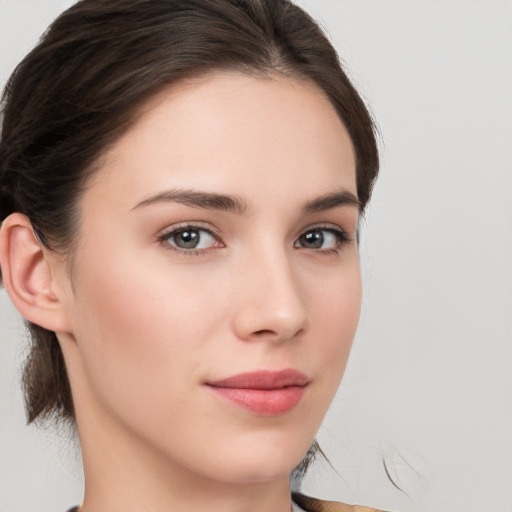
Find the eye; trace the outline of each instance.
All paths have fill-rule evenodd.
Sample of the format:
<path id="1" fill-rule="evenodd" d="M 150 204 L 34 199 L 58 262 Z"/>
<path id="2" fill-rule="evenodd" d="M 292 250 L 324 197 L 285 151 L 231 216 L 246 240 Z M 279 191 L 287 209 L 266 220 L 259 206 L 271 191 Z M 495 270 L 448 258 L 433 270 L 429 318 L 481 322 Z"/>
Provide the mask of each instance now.
<path id="1" fill-rule="evenodd" d="M 310 229 L 302 233 L 294 244 L 294 247 L 325 251 L 334 251 L 339 248 L 345 243 L 349 241 L 348 235 L 341 229 L 332 227 L 326 228 L 319 227 Z"/>
<path id="2" fill-rule="evenodd" d="M 168 244 L 173 248 L 179 252 L 197 252 L 204 251 L 217 246 L 221 246 L 221 243 L 218 238 L 210 230 L 196 226 L 181 226 L 168 231 L 159 237 L 159 241 L 163 243 Z"/>

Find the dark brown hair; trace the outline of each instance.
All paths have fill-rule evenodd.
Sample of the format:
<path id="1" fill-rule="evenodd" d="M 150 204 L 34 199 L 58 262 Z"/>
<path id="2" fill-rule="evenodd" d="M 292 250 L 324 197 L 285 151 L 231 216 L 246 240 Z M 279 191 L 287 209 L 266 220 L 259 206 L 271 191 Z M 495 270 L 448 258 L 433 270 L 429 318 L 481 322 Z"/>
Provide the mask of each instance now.
<path id="1" fill-rule="evenodd" d="M 16 68 L 7 85 L 2 98 L 2 127 L 0 145 L 0 221 L 13 212 L 21 212 L 29 218 L 41 243 L 52 250 L 70 254 L 79 224 L 77 203 L 88 179 L 95 172 L 100 157 L 133 123 L 142 105 L 156 93 L 180 80 L 218 70 L 231 70 L 261 76 L 277 73 L 313 82 L 325 92 L 347 128 L 355 149 L 357 165 L 357 190 L 362 212 L 367 204 L 378 169 L 378 156 L 372 120 L 364 104 L 342 69 L 336 52 L 316 23 L 303 11 L 288 0 L 82 0 L 59 16 L 43 36 L 38 44 Z M 31 346 L 23 377 L 28 421 L 56 418 L 74 420 L 73 404 L 64 362 L 55 333 L 30 323 Z"/>

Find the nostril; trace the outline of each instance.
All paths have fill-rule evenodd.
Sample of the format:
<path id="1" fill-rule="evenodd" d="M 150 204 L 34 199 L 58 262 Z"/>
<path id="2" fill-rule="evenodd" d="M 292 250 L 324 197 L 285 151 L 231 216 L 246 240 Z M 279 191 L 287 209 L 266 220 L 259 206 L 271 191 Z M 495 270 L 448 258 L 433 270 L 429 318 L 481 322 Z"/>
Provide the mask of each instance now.
<path id="1" fill-rule="evenodd" d="M 275 331 L 266 329 L 265 330 L 261 330 L 254 332 L 254 335 L 257 336 L 261 337 L 266 336 L 274 336 L 278 334 Z"/>
<path id="2" fill-rule="evenodd" d="M 269 329 L 264 329 L 260 330 L 252 332 L 252 339 L 266 339 L 274 341 L 279 343 L 286 340 L 293 339 L 300 335 L 303 329 L 299 329 L 298 331 L 293 333 L 284 331 L 282 332 Z"/>

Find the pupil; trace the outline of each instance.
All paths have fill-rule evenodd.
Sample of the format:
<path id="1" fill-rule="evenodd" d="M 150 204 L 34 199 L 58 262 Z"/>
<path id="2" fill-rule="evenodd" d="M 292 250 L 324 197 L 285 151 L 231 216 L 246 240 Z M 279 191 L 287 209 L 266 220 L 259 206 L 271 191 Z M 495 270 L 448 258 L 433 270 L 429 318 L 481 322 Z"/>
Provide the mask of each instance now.
<path id="1" fill-rule="evenodd" d="M 175 242 L 178 247 L 183 248 L 189 249 L 197 247 L 200 237 L 198 231 L 191 230 L 187 230 L 177 234 L 175 238 Z"/>
<path id="2" fill-rule="evenodd" d="M 324 242 L 324 237 L 321 231 L 311 231 L 304 234 L 302 242 L 304 246 L 312 248 L 321 248 Z"/>

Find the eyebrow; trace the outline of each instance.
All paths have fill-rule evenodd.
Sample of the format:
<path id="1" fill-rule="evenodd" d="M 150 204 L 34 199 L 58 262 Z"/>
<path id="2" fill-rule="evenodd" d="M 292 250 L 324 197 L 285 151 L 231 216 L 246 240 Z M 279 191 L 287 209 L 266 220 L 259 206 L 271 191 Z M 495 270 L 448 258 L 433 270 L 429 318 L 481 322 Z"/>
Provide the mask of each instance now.
<path id="1" fill-rule="evenodd" d="M 192 190 L 170 190 L 150 197 L 137 204 L 133 209 L 161 202 L 173 202 L 199 208 L 219 210 L 235 213 L 241 215 L 247 210 L 247 204 L 243 199 L 233 196 L 224 195 L 215 193 L 204 192 Z"/>
<path id="2" fill-rule="evenodd" d="M 351 192 L 347 190 L 342 190 L 335 192 L 326 194 L 320 197 L 310 201 L 305 204 L 302 210 L 302 214 L 310 214 L 329 210 L 341 206 L 350 206 L 360 208 L 361 204 L 357 197 Z"/>
<path id="3" fill-rule="evenodd" d="M 186 190 L 178 189 L 176 190 L 169 190 L 150 197 L 138 203 L 132 210 L 157 203 L 164 202 L 173 202 L 199 208 L 219 210 L 230 212 L 240 215 L 244 214 L 247 210 L 247 203 L 241 198 L 235 196 L 192 190 Z M 303 215 L 326 211 L 337 207 L 344 206 L 360 207 L 360 203 L 358 199 L 352 192 L 345 190 L 335 192 L 326 194 L 307 202 L 302 209 Z"/>

